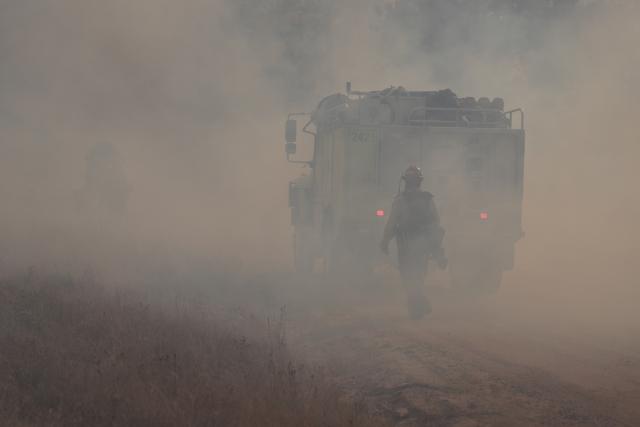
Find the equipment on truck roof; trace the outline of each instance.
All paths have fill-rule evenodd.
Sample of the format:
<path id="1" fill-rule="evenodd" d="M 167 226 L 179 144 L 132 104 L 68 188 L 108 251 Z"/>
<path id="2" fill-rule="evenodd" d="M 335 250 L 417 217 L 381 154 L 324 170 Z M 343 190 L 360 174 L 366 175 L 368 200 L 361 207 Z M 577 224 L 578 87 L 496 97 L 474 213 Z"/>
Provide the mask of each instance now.
<path id="1" fill-rule="evenodd" d="M 294 231 L 296 269 L 307 272 L 319 266 L 326 271 L 356 270 L 369 272 L 377 260 L 375 251 L 393 195 L 398 191 L 398 177 L 410 164 L 419 169 L 437 201 L 443 224 L 447 231 L 445 244 L 450 252 L 449 269 L 452 286 L 494 290 L 499 286 L 503 271 L 513 268 L 515 244 L 522 236 L 521 218 L 524 165 L 524 112 L 520 109 L 505 110 L 504 99 L 497 97 L 459 97 L 450 89 L 431 91 L 412 91 L 400 86 L 374 91 L 353 91 L 349 82 L 345 94 L 336 93 L 323 98 L 312 113 L 293 113 L 289 115 L 286 128 L 286 150 L 289 161 L 306 164 L 311 172 L 307 179 L 290 182 L 290 201 Z M 296 120 L 301 115 L 309 118 L 302 130 L 312 137 L 313 145 L 304 151 L 312 157 L 307 160 L 296 160 Z"/>

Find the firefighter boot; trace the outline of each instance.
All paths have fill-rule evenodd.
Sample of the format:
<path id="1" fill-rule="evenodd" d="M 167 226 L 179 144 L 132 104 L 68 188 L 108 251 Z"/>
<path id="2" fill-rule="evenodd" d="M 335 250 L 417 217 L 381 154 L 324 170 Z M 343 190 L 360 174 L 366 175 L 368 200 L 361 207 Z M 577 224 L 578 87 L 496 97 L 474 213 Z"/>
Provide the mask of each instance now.
<path id="1" fill-rule="evenodd" d="M 411 320 L 418 320 L 429 314 L 431 311 L 431 306 L 427 298 L 420 292 L 412 292 L 408 294 L 407 299 L 408 313 Z"/>

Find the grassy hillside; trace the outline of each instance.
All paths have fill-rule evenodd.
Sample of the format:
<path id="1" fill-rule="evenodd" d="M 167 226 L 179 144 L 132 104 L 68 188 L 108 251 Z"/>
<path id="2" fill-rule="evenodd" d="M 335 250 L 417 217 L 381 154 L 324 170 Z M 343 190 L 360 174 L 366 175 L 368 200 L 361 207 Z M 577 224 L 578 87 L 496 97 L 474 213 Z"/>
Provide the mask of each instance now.
<path id="1" fill-rule="evenodd" d="M 290 358 L 278 327 L 253 327 L 251 336 L 226 329 L 224 323 L 184 311 L 171 313 L 151 307 L 140 297 L 118 295 L 94 285 L 78 283 L 68 279 L 38 279 L 31 276 L 0 282 L 0 419 L 8 426 L 349 426 L 377 426 L 362 407 L 344 399 L 315 372 L 294 363 Z"/>

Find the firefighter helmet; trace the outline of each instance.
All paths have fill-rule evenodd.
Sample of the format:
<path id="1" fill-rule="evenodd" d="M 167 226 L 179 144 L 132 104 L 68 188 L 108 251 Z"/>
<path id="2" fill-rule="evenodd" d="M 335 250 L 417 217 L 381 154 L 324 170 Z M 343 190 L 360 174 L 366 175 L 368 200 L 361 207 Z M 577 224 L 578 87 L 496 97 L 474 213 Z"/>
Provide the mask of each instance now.
<path id="1" fill-rule="evenodd" d="M 422 173 L 421 169 L 414 165 L 410 165 L 405 171 L 402 176 L 402 178 L 407 184 L 411 184 L 420 185 L 424 177 Z"/>

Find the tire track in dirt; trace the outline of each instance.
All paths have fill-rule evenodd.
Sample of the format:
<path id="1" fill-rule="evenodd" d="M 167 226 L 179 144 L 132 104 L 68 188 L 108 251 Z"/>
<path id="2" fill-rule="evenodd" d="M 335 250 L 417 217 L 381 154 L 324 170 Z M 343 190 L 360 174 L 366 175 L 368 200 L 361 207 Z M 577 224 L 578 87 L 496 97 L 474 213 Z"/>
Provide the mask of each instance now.
<path id="1" fill-rule="evenodd" d="M 377 389 L 375 394 L 383 400 L 391 396 L 396 403 L 396 413 L 400 413 L 399 422 L 402 418 L 402 404 L 422 413 L 421 417 L 412 416 L 405 425 L 420 425 L 428 421 L 431 425 L 454 425 L 465 423 L 470 425 L 484 422 L 495 425 L 620 425 L 615 420 L 611 419 L 606 408 L 599 408 L 595 398 L 578 387 L 563 383 L 543 371 L 497 359 L 469 348 L 458 347 L 436 337 L 435 342 L 410 344 L 395 350 L 406 358 L 398 364 L 408 377 L 435 377 L 435 383 L 446 385 L 424 387 L 432 383 L 415 383 L 402 386 Z M 409 365 L 405 359 L 410 359 L 413 363 Z"/>
<path id="2" fill-rule="evenodd" d="M 619 371 L 621 390 L 626 386 L 626 395 L 614 389 L 602 389 L 572 382 L 546 369 L 515 357 L 508 347 L 528 344 L 544 357 L 553 358 L 558 352 L 580 356 L 585 348 L 557 347 L 556 339 L 545 340 L 544 333 L 529 341 L 511 332 L 519 326 L 501 322 L 495 325 L 473 319 L 450 318 L 448 313 L 441 313 L 423 322 L 413 323 L 406 321 L 398 310 L 390 311 L 381 306 L 373 310 L 341 310 L 334 308 L 324 313 L 316 305 L 314 313 L 300 312 L 292 318 L 292 338 L 294 346 L 302 351 L 306 359 L 333 366 L 334 379 L 348 392 L 363 399 L 377 411 L 399 426 L 577 426 L 635 426 L 638 419 L 629 409 L 636 403 L 633 380 L 629 373 L 638 374 L 637 368 Z M 600 370 L 610 362 L 581 357 L 575 358 L 584 364 L 594 364 L 585 368 Z M 495 343 L 495 348 L 487 349 L 488 343 Z M 624 375 L 630 380 L 621 381 Z"/>

